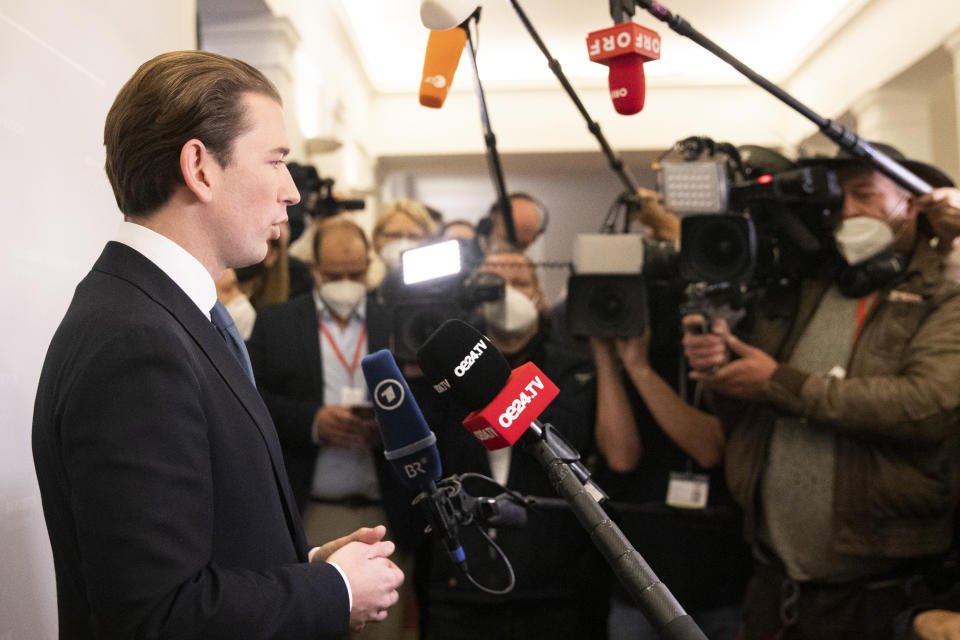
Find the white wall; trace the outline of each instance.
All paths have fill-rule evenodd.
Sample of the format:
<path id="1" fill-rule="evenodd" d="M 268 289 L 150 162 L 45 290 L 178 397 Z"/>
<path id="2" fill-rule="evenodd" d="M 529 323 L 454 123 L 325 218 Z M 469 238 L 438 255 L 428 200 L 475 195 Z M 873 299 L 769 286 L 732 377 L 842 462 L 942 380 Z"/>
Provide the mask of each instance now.
<path id="1" fill-rule="evenodd" d="M 296 113 L 304 138 L 335 138 L 343 144 L 337 151 L 299 158 L 315 164 L 323 176 L 336 178 L 338 189 L 372 188 L 375 162 L 370 124 L 371 89 L 360 61 L 354 50 L 351 31 L 346 26 L 346 18 L 336 2 L 307 0 L 266 0 L 275 15 L 287 17 L 296 25 L 301 36 L 295 56 L 293 68 L 295 86 L 293 102 L 284 106 Z"/>
<path id="2" fill-rule="evenodd" d="M 869 91 L 879 88 L 939 46 L 960 27 L 960 8 L 955 0 L 872 0 L 840 31 L 809 58 L 785 84 L 786 89 L 823 117 L 833 117 L 846 111 L 859 98 Z M 783 129 L 790 139 L 798 140 L 812 132 L 812 126 L 807 120 L 792 118 L 783 122 Z"/>
<path id="3" fill-rule="evenodd" d="M 47 344 L 75 288 L 121 219 L 103 169 L 102 131 L 105 114 L 120 86 L 141 63 L 161 51 L 194 47 L 194 1 L 172 0 L 148 3 L 119 0 L 0 0 L 0 159 L 0 213 L 7 236 L 0 260 L 3 304 L 0 309 L 3 344 L 0 355 L 0 401 L 5 417 L 0 423 L 0 640 L 55 639 L 57 624 L 53 567 L 33 468 L 30 438 L 34 394 Z"/>

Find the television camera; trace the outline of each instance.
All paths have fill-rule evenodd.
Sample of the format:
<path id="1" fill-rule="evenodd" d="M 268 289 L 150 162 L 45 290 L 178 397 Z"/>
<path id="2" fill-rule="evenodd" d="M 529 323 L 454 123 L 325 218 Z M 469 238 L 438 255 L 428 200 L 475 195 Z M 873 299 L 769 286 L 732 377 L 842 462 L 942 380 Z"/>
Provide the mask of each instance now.
<path id="1" fill-rule="evenodd" d="M 801 167 L 772 149 L 756 146 L 735 146 L 694 135 L 678 142 L 653 165 L 659 170 L 659 188 L 666 208 L 681 217 L 679 252 L 670 243 L 646 241 L 641 234 L 604 234 L 580 236 L 575 247 L 574 272 L 568 283 L 568 326 L 573 335 L 630 337 L 642 334 L 647 324 L 646 286 L 651 280 L 685 289 L 686 299 L 681 308 L 683 314 L 700 313 L 708 323 L 721 316 L 732 326 L 743 314 L 744 299 L 754 290 L 790 285 L 812 271 L 834 248 L 832 233 L 839 223 L 843 195 L 835 171 L 814 165 Z M 613 224 L 604 224 L 612 232 Z"/>
<path id="2" fill-rule="evenodd" d="M 504 279 L 496 274 L 476 270 L 483 263 L 483 256 L 473 241 L 459 239 L 430 243 L 401 253 L 402 272 L 388 274 L 381 287 L 381 295 L 389 317 L 390 349 L 399 363 L 415 362 L 417 350 L 436 329 L 448 319 L 457 318 L 473 324 L 478 324 L 477 309 L 482 303 L 503 299 L 505 287 Z"/>

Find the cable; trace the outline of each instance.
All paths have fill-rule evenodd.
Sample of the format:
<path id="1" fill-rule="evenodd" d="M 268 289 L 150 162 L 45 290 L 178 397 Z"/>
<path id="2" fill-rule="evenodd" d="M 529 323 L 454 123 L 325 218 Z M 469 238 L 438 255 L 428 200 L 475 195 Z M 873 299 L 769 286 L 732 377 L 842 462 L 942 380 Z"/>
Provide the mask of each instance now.
<path id="1" fill-rule="evenodd" d="M 479 583 L 469 572 L 465 572 L 465 577 L 477 588 L 486 593 L 493 595 L 503 595 L 509 593 L 515 585 L 515 573 L 509 560 L 501 549 L 478 523 L 474 522 L 474 525 L 480 534 L 487 540 L 489 547 L 493 549 L 500 557 L 503 561 L 508 573 L 508 582 L 507 586 L 499 590 L 488 587 Z"/>

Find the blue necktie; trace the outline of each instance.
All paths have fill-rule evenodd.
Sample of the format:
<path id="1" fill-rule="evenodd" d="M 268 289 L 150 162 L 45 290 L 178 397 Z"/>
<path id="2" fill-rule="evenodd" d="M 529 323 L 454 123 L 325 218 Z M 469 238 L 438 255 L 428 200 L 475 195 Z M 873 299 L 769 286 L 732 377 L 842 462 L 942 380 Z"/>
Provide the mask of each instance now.
<path id="1" fill-rule="evenodd" d="M 231 316 L 225 307 L 218 300 L 210 312 L 212 322 L 222 336 L 230 350 L 244 368 L 251 381 L 255 383 L 251 362 L 247 350 Z"/>

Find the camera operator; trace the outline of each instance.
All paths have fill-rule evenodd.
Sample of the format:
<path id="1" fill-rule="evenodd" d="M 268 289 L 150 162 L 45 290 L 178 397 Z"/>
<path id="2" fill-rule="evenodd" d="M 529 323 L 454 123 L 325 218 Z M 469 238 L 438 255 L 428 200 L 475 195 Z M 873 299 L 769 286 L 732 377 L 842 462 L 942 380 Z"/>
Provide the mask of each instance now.
<path id="1" fill-rule="evenodd" d="M 640 337 L 589 339 L 597 374 L 596 441 L 607 467 L 598 476 L 614 501 L 632 505 L 619 513 L 617 520 L 625 534 L 711 640 L 733 640 L 737 628 L 738 610 L 749 572 L 749 549 L 742 543 L 738 512 L 723 482 L 722 459 L 724 438 L 719 419 L 684 402 L 678 365 L 683 355 L 680 348 L 679 311 L 683 293 L 674 284 L 648 280 L 649 327 Z M 623 589 L 615 583 L 608 622 L 608 639 L 654 640 L 660 636 Z M 641 206 L 632 213 L 657 239 L 678 241 L 680 220 L 660 203 L 658 193 L 640 188 Z M 703 493 L 695 505 L 677 492 L 685 487 Z"/>
<path id="2" fill-rule="evenodd" d="M 933 234 L 922 214 L 940 200 L 913 197 L 881 173 L 860 161 L 840 157 L 823 163 L 837 167 L 844 194 L 843 223 L 837 231 L 838 257 L 822 265 L 818 274 L 794 287 L 761 294 L 754 310 L 753 347 L 732 335 L 721 320 L 702 335 L 703 317 L 686 316 L 683 344 L 695 378 L 710 388 L 726 433 L 725 464 L 729 488 L 744 510 L 744 531 L 755 552 L 754 572 L 741 610 L 742 638 L 889 638 L 894 614 L 921 597 L 918 576 L 950 547 L 953 536 L 953 510 L 957 495 L 958 407 L 960 403 L 960 291 L 943 277 L 944 259 L 932 245 Z M 907 159 L 890 147 L 882 150 L 935 187 L 953 186 L 948 177 L 930 165 Z"/>

